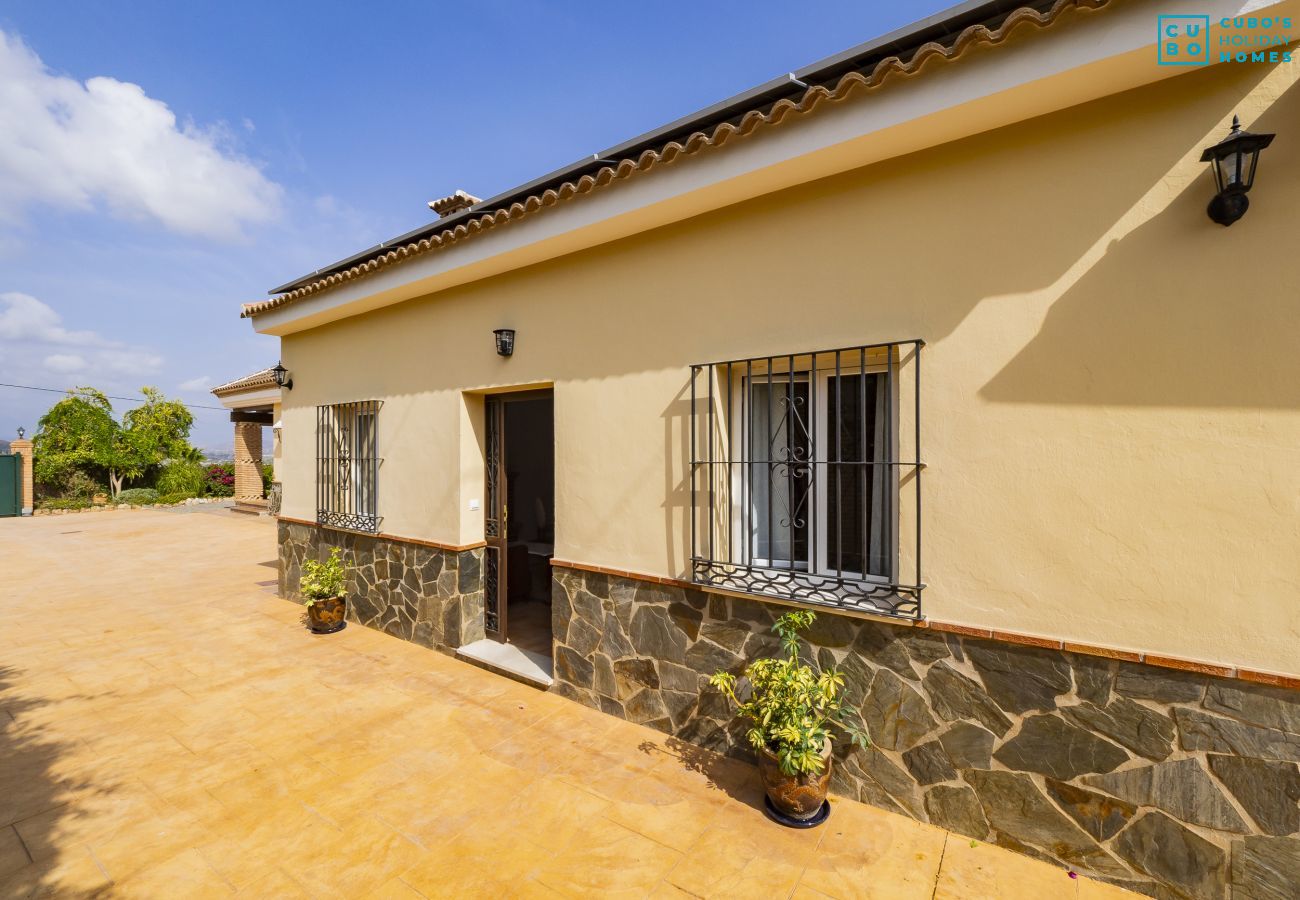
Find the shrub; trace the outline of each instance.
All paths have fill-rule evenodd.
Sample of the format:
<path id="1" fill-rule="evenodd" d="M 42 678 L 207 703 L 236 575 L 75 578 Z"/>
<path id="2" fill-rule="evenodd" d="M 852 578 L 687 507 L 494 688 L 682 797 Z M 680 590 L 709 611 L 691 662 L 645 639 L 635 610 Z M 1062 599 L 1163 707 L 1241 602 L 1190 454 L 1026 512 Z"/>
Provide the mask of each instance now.
<path id="1" fill-rule="evenodd" d="M 346 573 L 339 548 L 335 547 L 331 551 L 329 558 L 325 561 L 305 560 L 302 566 L 302 575 L 300 581 L 300 589 L 304 598 L 304 605 L 311 606 L 317 600 L 330 599 L 344 595 Z"/>
<path id="2" fill-rule="evenodd" d="M 274 482 L 274 465 L 269 463 L 263 465 L 261 472 L 263 487 L 263 492 L 264 496 L 269 496 Z"/>
<path id="3" fill-rule="evenodd" d="M 819 773 L 824 766 L 821 756 L 824 744 L 832 738 L 828 726 L 835 725 L 845 731 L 856 745 L 867 746 L 869 738 L 861 725 L 846 721 L 842 695 L 844 677 L 834 669 L 817 670 L 799 659 L 799 634 L 811 625 L 817 615 L 811 611 L 791 611 L 780 616 L 772 628 L 780 637 L 785 657 L 756 660 L 745 669 L 744 676 L 752 689 L 748 699 L 743 701 L 737 696 L 735 674 L 718 671 L 709 681 L 736 705 L 738 714 L 754 723 L 748 732 L 749 743 L 757 750 L 766 749 L 776 755 L 781 771 L 787 775 Z"/>
<path id="4" fill-rule="evenodd" d="M 114 502 L 138 505 L 148 505 L 158 502 L 159 492 L 151 488 L 131 488 L 120 492 Z"/>
<path id="5" fill-rule="evenodd" d="M 207 482 L 206 469 L 201 463 L 179 460 L 172 460 L 163 467 L 156 481 L 155 486 L 159 493 L 165 495 L 184 493 L 190 496 L 198 496 L 203 492 Z"/>
<path id="6" fill-rule="evenodd" d="M 204 492 L 212 496 L 225 497 L 234 495 L 234 486 L 235 480 L 233 463 L 219 463 L 206 466 Z"/>
<path id="7" fill-rule="evenodd" d="M 160 495 L 157 501 L 158 505 L 167 505 L 178 504 L 195 496 L 195 494 L 185 491 L 180 491 L 167 494 Z"/>
<path id="8" fill-rule="evenodd" d="M 90 508 L 93 504 L 88 500 L 82 499 L 55 498 L 38 501 L 37 508 L 54 510 L 59 509 L 81 509 Z"/>

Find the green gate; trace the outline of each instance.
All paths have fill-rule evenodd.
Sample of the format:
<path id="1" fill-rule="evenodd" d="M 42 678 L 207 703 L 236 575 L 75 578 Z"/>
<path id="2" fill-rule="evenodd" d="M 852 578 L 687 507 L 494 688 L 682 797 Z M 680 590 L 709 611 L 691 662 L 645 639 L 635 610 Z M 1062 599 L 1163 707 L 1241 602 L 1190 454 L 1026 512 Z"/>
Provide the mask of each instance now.
<path id="1" fill-rule="evenodd" d="M 5 454 L 0 456 L 0 517 L 21 515 L 21 492 L 20 488 L 21 468 L 21 456 L 17 454 Z"/>

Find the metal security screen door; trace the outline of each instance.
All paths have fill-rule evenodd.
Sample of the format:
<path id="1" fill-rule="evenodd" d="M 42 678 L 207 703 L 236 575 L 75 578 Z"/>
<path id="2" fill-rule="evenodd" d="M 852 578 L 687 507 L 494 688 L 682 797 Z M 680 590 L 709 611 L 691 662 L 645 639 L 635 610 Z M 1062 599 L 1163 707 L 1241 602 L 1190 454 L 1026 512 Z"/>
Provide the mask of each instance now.
<path id="1" fill-rule="evenodd" d="M 691 392 L 692 575 L 695 582 L 720 589 L 908 618 L 920 616 L 920 476 L 924 467 L 919 457 L 920 340 L 818 352 L 754 358 L 693 366 Z M 899 577 L 906 568 L 914 578 Z"/>
<path id="2" fill-rule="evenodd" d="M 505 565 L 507 541 L 506 518 L 508 514 L 506 502 L 504 439 L 505 419 L 505 404 L 499 397 L 488 397 L 485 401 L 485 543 L 483 565 L 484 627 L 487 635 L 499 641 L 505 641 L 507 616 Z"/>

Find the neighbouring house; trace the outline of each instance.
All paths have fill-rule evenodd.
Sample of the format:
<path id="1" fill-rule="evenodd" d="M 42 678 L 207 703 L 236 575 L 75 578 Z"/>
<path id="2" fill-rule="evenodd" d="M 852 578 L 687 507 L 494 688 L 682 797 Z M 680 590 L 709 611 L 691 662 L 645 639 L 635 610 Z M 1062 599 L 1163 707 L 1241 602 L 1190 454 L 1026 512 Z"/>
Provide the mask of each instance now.
<path id="1" fill-rule="evenodd" d="M 267 498 L 262 474 L 264 463 L 263 428 L 272 427 L 274 483 L 279 485 L 280 430 L 279 417 L 282 391 L 276 380 L 275 368 L 267 368 L 213 388 L 211 392 L 229 410 L 234 429 L 234 508 L 236 512 L 278 514 L 278 496 L 274 485 L 271 497 Z"/>
<path id="2" fill-rule="evenodd" d="M 1300 353 L 1300 271 L 1293 263 L 1300 195 L 1300 69 L 1275 49 L 1239 58 L 1235 39 L 1287 31 L 1300 2 L 973 2 L 787 75 L 485 201 L 460 191 L 431 204 L 440 219 L 284 285 L 242 311 L 258 332 L 278 336 L 293 388 L 282 393 L 281 593 L 295 597 L 301 562 L 341 546 L 354 566 L 349 613 L 356 622 L 535 681 L 576 701 L 723 752 L 745 752 L 708 675 L 772 649 L 771 618 L 790 603 L 816 608 L 815 656 L 842 669 L 876 743 L 839 760 L 834 787 L 843 794 L 1160 897 L 1290 896 L 1300 879 Z M 1227 229 L 1206 214 L 1219 189 L 1202 152 L 1227 136 L 1235 115 L 1249 132 L 1278 134 L 1260 153 L 1248 212 Z M 1242 211 L 1233 169 L 1214 214 Z M 1166 23 L 1164 15 L 1204 16 L 1209 32 Z M 557 98 L 555 116 L 599 114 Z"/>

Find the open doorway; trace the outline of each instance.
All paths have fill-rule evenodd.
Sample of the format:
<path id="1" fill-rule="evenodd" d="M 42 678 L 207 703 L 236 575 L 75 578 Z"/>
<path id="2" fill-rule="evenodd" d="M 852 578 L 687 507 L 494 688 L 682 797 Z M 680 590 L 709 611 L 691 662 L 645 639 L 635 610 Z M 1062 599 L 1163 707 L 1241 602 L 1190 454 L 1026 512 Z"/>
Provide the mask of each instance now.
<path id="1" fill-rule="evenodd" d="M 490 396 L 485 404 L 487 485 L 485 575 L 485 630 L 489 638 L 513 646 L 544 661 L 549 672 L 552 652 L 551 605 L 551 561 L 554 545 L 554 404 L 550 390 Z"/>

